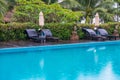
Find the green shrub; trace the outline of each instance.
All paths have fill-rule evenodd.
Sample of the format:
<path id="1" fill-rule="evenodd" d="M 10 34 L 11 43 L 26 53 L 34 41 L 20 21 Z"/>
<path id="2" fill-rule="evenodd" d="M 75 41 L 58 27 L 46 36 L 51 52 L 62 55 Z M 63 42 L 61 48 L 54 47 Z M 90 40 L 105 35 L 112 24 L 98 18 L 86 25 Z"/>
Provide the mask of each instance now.
<path id="1" fill-rule="evenodd" d="M 1 41 L 12 40 L 25 40 L 26 38 L 25 32 L 24 34 L 25 29 L 32 28 L 36 29 L 37 31 L 40 27 L 40 26 L 33 23 L 16 23 L 2 24 L 1 22 L 0 27 L 0 39 Z M 74 23 L 62 24 L 58 23 L 54 24 L 56 23 L 50 23 L 52 24 L 47 24 L 42 28 L 47 28 L 51 30 L 53 34 L 53 36 L 59 37 L 59 38 L 64 40 L 68 40 L 71 34 L 71 28 L 73 24 Z"/>
<path id="2" fill-rule="evenodd" d="M 37 0 L 29 0 L 31 1 L 26 0 L 22 1 L 24 0 L 17 0 L 17 2 L 18 6 L 15 7 L 14 12 L 13 19 L 11 19 L 15 22 L 30 22 L 38 24 L 39 14 L 41 10 L 44 14 L 46 24 L 47 23 L 52 23 L 50 22 L 54 23 L 52 22 L 57 23 L 66 23 L 75 22 L 79 20 L 82 15 L 82 13 L 78 11 L 79 12 L 73 12 L 72 10 L 64 9 L 58 4 L 56 3 L 49 5 L 48 5 L 41 1 Z"/>
<path id="3" fill-rule="evenodd" d="M 52 23 L 50 24 L 46 24 L 45 28 L 47 28 L 51 30 L 53 34 L 53 36 L 56 36 L 63 40 L 69 40 L 71 33 L 72 29 L 72 25 L 73 27 L 74 23 L 61 24 L 59 23 Z"/>
<path id="4" fill-rule="evenodd" d="M 100 27 L 101 27 L 107 30 L 109 34 L 112 34 L 116 28 L 117 25 L 118 29 L 117 29 L 120 34 L 120 22 L 110 22 L 112 23 L 108 23 L 100 24 L 99 28 Z M 94 29 L 95 25 L 93 24 L 77 24 L 77 25 L 79 28 L 80 29 L 83 27 L 88 27 Z"/>
<path id="5" fill-rule="evenodd" d="M 9 40 L 26 40 L 26 35 L 24 33 L 25 29 L 32 28 L 36 29 L 37 31 L 40 27 L 40 26 L 36 24 L 32 23 L 14 23 L 16 22 L 12 23 L 4 24 L 0 23 L 0 40 L 4 41 Z M 73 27 L 76 25 L 73 23 L 65 23 L 67 24 L 63 23 L 51 23 L 47 24 L 44 24 L 46 25 L 42 28 L 49 29 L 52 31 L 53 35 L 54 36 L 58 37 L 62 40 L 69 40 L 72 32 L 73 31 Z M 110 34 L 112 34 L 114 30 L 116 25 L 118 26 L 118 30 L 120 34 L 120 23 L 105 23 L 107 24 L 103 24 L 99 26 L 102 27 L 106 29 L 109 33 Z M 77 32 L 81 40 L 84 36 L 84 32 L 83 34 L 82 29 L 84 27 L 86 27 L 94 28 L 94 25 L 93 24 L 89 25 L 91 24 L 77 24 Z"/>
<path id="6" fill-rule="evenodd" d="M 116 28 L 117 25 L 118 29 L 117 29 L 120 34 L 120 22 L 112 22 L 110 23 L 106 23 L 99 26 L 104 28 L 109 32 L 107 33 L 112 34 Z"/>
<path id="7" fill-rule="evenodd" d="M 24 31 L 26 28 L 30 28 L 30 25 L 32 29 L 32 27 L 30 23 L 10 23 L 8 24 L 0 24 L 0 40 L 4 41 L 9 40 L 24 40 L 26 35 L 25 36 Z"/>

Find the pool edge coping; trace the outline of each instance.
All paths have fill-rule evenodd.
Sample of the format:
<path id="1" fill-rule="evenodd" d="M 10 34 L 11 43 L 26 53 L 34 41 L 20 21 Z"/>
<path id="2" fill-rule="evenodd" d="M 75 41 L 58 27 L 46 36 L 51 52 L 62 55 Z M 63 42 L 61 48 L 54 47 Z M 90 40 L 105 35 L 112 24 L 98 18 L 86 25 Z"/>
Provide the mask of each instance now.
<path id="1" fill-rule="evenodd" d="M 4 48 L 0 49 L 0 53 L 13 52 L 17 52 L 26 51 L 40 50 L 44 50 L 57 49 L 66 48 L 67 45 L 67 48 L 78 47 L 92 46 L 102 45 L 109 44 L 114 44 L 119 43 L 120 45 L 120 40 L 116 40 L 114 41 L 106 41 L 94 42 L 96 41 L 90 42 L 86 42 L 82 43 L 84 42 L 80 43 L 74 43 L 62 44 L 50 45 L 46 45 L 42 46 L 44 45 L 34 46 L 20 47 L 8 48 Z M 29 49 L 30 50 L 28 50 L 28 49 Z"/>

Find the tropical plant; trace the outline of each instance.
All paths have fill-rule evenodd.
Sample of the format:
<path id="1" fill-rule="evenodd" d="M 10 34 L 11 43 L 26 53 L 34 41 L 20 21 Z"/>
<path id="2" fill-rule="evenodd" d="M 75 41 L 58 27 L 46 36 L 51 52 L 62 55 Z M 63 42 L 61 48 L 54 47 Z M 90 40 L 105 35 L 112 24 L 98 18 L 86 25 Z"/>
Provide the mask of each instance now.
<path id="1" fill-rule="evenodd" d="M 94 16 L 96 13 L 97 12 L 100 14 L 101 18 L 102 18 L 106 21 L 113 21 L 114 19 L 113 18 L 114 14 L 113 10 L 114 12 L 114 6 L 113 8 L 114 2 L 113 0 L 65 0 L 61 3 L 65 5 L 62 6 L 68 5 L 69 3 L 69 7 L 67 7 L 72 9 L 72 5 L 74 4 L 79 5 L 75 7 L 77 8 L 74 10 L 78 10 L 82 11 L 86 20 L 86 23 L 90 23 L 90 21 Z"/>
<path id="2" fill-rule="evenodd" d="M 61 5 L 65 8 L 75 10 L 79 10 L 77 9 L 81 6 L 80 5 L 76 0 L 62 0 L 64 1 L 60 2 L 60 6 Z"/>
<path id="3" fill-rule="evenodd" d="M 8 5 L 8 9 L 10 10 L 14 8 L 12 7 L 14 7 L 16 3 L 15 4 L 15 0 L 6 0 Z"/>
<path id="4" fill-rule="evenodd" d="M 47 4 L 49 5 L 50 4 L 57 2 L 59 0 L 41 0 L 43 1 Z"/>
<path id="5" fill-rule="evenodd" d="M 86 15 L 84 15 L 86 19 L 86 23 L 89 23 L 91 19 L 92 18 L 93 18 L 97 11 L 100 15 L 101 17 L 101 18 L 105 19 L 103 20 L 107 22 L 108 21 L 113 21 L 114 20 L 113 17 L 114 16 L 113 12 L 112 12 L 114 8 L 113 9 L 114 1 L 110 0 L 76 0 L 80 3 L 81 7 L 80 9 L 85 12 L 83 13 Z"/>
<path id="6" fill-rule="evenodd" d="M 32 1 L 26 1 L 28 0 L 21 1 L 23 0 L 18 0 L 17 3 L 18 5 L 20 5 L 15 7 L 14 16 L 13 20 L 17 22 L 29 22 L 38 23 L 38 19 L 39 15 L 38 15 L 40 11 L 43 11 L 45 18 L 45 22 L 48 23 L 54 22 L 57 23 L 61 23 L 74 22 L 78 21 L 81 16 L 82 16 L 81 12 L 77 11 L 79 12 L 73 12 L 72 10 L 64 9 L 57 3 L 56 3 L 49 5 L 48 5 L 41 1 L 36 0 Z"/>
<path id="7" fill-rule="evenodd" d="M 3 17 L 5 12 L 6 12 L 7 8 L 7 2 L 4 0 L 0 0 L 0 18 L 2 18 Z"/>

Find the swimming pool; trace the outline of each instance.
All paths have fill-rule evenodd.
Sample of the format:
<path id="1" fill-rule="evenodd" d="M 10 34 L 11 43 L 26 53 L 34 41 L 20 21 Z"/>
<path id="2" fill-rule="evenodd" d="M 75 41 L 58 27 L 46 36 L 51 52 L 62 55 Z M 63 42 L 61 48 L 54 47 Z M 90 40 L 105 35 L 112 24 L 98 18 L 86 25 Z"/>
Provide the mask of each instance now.
<path id="1" fill-rule="evenodd" d="M 8 48 L 0 49 L 0 80 L 120 80 L 120 41 L 109 41 L 107 42 L 93 42 L 85 43 L 65 44 L 58 45 L 40 46 L 36 46 L 20 48 Z"/>

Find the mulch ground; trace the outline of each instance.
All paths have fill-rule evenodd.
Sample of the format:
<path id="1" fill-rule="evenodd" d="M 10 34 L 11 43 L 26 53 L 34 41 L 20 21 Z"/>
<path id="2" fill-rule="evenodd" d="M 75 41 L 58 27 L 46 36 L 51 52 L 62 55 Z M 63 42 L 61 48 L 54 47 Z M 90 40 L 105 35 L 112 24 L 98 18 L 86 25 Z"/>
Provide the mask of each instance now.
<path id="1" fill-rule="evenodd" d="M 76 43 L 87 42 L 91 42 L 88 40 L 84 40 L 76 41 L 72 42 L 74 41 L 65 41 L 53 42 L 39 43 L 28 40 L 24 41 L 8 41 L 0 42 L 0 48 L 4 48 L 17 47 L 23 47 L 34 46 L 38 46 L 49 45 L 62 44 Z"/>

